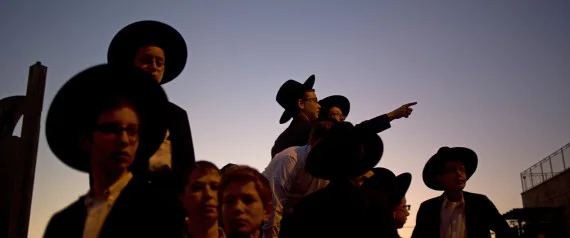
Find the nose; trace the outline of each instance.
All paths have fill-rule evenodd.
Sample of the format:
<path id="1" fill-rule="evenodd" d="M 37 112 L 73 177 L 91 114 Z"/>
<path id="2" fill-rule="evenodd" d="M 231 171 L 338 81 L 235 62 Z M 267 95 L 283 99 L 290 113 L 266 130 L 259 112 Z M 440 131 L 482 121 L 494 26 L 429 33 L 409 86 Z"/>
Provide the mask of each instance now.
<path id="1" fill-rule="evenodd" d="M 130 140 L 128 133 L 125 131 L 124 131 L 120 132 L 120 134 L 119 139 L 120 137 L 119 143 L 124 146 L 128 145 Z"/>
<path id="2" fill-rule="evenodd" d="M 235 209 L 236 213 L 243 213 L 245 210 L 246 205 L 240 200 L 238 200 L 235 205 Z"/>
<path id="3" fill-rule="evenodd" d="M 208 200 L 214 198 L 216 197 L 214 196 L 217 196 L 216 192 L 209 186 L 207 186 L 205 194 L 205 199 Z"/>
<path id="4" fill-rule="evenodd" d="M 343 122 L 345 121 L 345 117 L 342 115 L 340 115 L 340 121 Z"/>
<path id="5" fill-rule="evenodd" d="M 155 69 L 159 68 L 159 67 L 156 60 L 153 60 L 152 63 L 152 67 Z"/>

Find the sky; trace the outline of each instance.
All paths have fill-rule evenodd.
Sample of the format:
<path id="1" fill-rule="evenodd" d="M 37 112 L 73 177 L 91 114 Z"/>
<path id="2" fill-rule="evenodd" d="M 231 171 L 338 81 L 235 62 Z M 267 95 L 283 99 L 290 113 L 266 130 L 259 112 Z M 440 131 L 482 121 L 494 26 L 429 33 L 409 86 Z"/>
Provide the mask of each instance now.
<path id="1" fill-rule="evenodd" d="M 88 191 L 88 175 L 69 169 L 54 156 L 45 141 L 45 116 L 56 91 L 71 77 L 87 67 L 106 62 L 107 47 L 115 33 L 128 24 L 141 20 L 158 20 L 169 24 L 181 32 L 188 44 L 189 58 L 183 73 L 164 87 L 171 100 L 188 111 L 197 159 L 212 161 L 220 167 L 230 162 L 250 165 L 262 171 L 270 160 L 270 150 L 276 138 L 288 125 L 277 123 L 283 110 L 275 100 L 278 89 L 288 78 L 303 82 L 312 74 L 316 75 L 316 94 L 320 98 L 335 94 L 345 95 L 351 102 L 351 110 L 347 120 L 356 123 L 388 112 L 407 102 L 418 101 L 410 118 L 393 121 L 392 128 L 379 134 L 385 143 L 385 153 L 378 166 L 387 167 L 396 173 L 411 172 L 414 179 L 406 197 L 412 209 L 407 225 L 399 234 L 408 238 L 415 223 L 415 215 L 421 202 L 441 194 L 426 187 L 420 178 L 426 160 L 442 146 L 465 146 L 473 149 L 479 155 L 479 167 L 468 183 L 466 190 L 487 195 L 502 213 L 522 206 L 520 173 L 570 141 L 570 2 L 564 1 L 370 1 L 300 1 L 137 1 L 136 6 L 123 1 L 79 2 L 62 0 L 57 3 L 22 1 L 3 1 L 0 5 L 0 36 L 2 78 L 0 82 L 0 98 L 25 93 L 29 67 L 37 61 L 48 67 L 29 231 L 29 238 L 40 238 L 51 216 Z"/>

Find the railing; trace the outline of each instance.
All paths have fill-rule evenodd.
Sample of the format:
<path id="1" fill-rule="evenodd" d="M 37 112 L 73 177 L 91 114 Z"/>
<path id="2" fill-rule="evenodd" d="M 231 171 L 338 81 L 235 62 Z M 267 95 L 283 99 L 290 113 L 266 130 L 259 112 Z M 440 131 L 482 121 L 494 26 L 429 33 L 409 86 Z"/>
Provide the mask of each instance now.
<path id="1" fill-rule="evenodd" d="M 532 188 L 542 183 L 566 170 L 570 168 L 570 143 L 569 143 L 529 168 L 520 174 L 521 178 L 522 188 L 523 192 L 527 191 Z"/>

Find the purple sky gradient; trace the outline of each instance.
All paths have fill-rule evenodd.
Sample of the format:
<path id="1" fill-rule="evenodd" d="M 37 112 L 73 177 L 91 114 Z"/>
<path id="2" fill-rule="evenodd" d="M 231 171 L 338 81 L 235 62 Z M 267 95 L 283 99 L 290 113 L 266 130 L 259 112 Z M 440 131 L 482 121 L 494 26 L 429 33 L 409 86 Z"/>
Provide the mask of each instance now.
<path id="1" fill-rule="evenodd" d="M 165 87 L 170 99 L 188 111 L 198 159 L 214 161 L 220 167 L 229 162 L 247 164 L 263 170 L 270 160 L 270 149 L 276 137 L 287 126 L 277 123 L 282 110 L 275 100 L 278 87 L 288 79 L 303 81 L 311 74 L 316 74 L 315 92 L 320 99 L 333 94 L 343 94 L 351 100 L 351 113 L 347 120 L 356 123 L 390 111 L 407 102 L 418 101 L 411 118 L 394 121 L 390 130 L 381 133 L 386 149 L 379 165 L 391 169 L 396 173 L 411 172 L 414 178 L 407 197 L 412 210 L 406 226 L 413 227 L 420 202 L 440 194 L 425 187 L 421 179 L 421 172 L 426 160 L 442 146 L 468 146 L 479 154 L 479 168 L 466 187 L 468 191 L 486 194 L 502 213 L 521 205 L 521 172 L 570 141 L 570 1 L 533 2 L 529 1 L 426 2 L 378 1 L 296 1 L 179 1 L 175 3 L 139 0 L 136 6 L 109 0 L 107 4 L 69 1 L 57 4 L 10 1 L 0 6 L 0 43 L 3 55 L 0 59 L 3 74 L 0 86 L 0 98 L 25 93 L 28 67 L 38 60 L 48 67 L 48 73 L 29 235 L 33 238 L 40 238 L 51 215 L 66 206 L 88 190 L 88 177 L 65 166 L 55 158 L 46 144 L 44 129 L 45 115 L 54 95 L 67 79 L 87 67 L 105 62 L 108 44 L 116 32 L 126 25 L 139 20 L 159 20 L 170 24 L 183 34 L 189 46 L 190 57 L 183 73 Z M 402 229 L 401 235 L 408 238 L 412 229 Z"/>

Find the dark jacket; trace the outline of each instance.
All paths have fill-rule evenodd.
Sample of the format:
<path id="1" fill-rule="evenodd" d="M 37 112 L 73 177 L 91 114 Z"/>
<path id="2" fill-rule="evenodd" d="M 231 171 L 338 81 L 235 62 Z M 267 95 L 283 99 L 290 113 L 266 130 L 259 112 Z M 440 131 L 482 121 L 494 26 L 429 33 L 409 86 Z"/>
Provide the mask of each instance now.
<path id="1" fill-rule="evenodd" d="M 465 214 L 467 237 L 490 238 L 490 229 L 495 232 L 497 238 L 509 237 L 513 237 L 513 231 L 491 201 L 484 195 L 466 192 L 463 193 L 465 204 Z M 442 195 L 423 202 L 420 206 L 417 214 L 415 227 L 411 238 L 427 238 L 440 237 L 441 208 L 445 197 Z"/>
<path id="2" fill-rule="evenodd" d="M 280 238 L 287 237 L 295 238 L 312 237 L 384 237 L 391 238 L 398 237 L 397 231 L 394 224 L 394 220 L 392 210 L 386 205 L 390 203 L 385 196 L 382 201 L 371 201 L 365 192 L 355 186 L 348 180 L 344 181 L 333 181 L 324 188 L 313 193 L 303 198 L 295 207 L 292 215 L 288 217 L 287 227 L 281 227 Z"/>
<path id="3" fill-rule="evenodd" d="M 168 187 L 169 188 L 176 192 L 182 192 L 183 190 L 188 173 L 195 162 L 195 156 L 190 125 L 187 113 L 186 111 L 175 104 L 171 102 L 169 103 L 168 128 L 170 133 L 169 140 L 171 141 L 172 151 L 172 173 L 170 174 L 163 171 L 159 171 L 152 174 L 150 178 L 156 186 Z"/>
<path id="4" fill-rule="evenodd" d="M 312 128 L 312 122 L 309 122 L 305 117 L 301 116 L 296 116 L 287 128 L 279 135 L 274 144 L 271 150 L 271 156 L 272 158 L 278 153 L 290 147 L 295 146 L 302 146 L 308 144 L 308 142 Z M 391 127 L 390 122 L 386 114 L 364 121 L 358 124 L 354 126 L 370 132 L 379 133 Z"/>
<path id="5" fill-rule="evenodd" d="M 173 193 L 168 193 L 162 190 L 155 189 L 149 186 L 147 178 L 135 175 L 120 194 L 111 210 L 106 218 L 100 233 L 100 238 L 109 237 L 179 237 L 183 228 L 184 214 L 181 204 Z M 87 214 L 87 208 L 85 204 L 85 196 L 83 196 L 67 207 L 52 216 L 45 231 L 44 238 L 59 238 L 63 237 L 70 238 L 82 238 Z"/>

